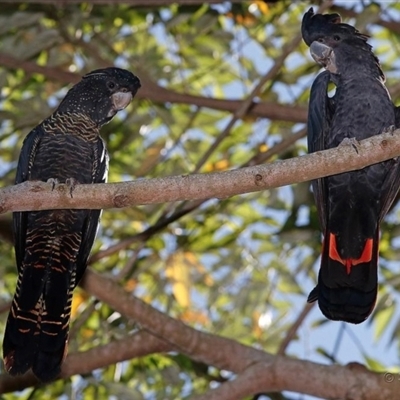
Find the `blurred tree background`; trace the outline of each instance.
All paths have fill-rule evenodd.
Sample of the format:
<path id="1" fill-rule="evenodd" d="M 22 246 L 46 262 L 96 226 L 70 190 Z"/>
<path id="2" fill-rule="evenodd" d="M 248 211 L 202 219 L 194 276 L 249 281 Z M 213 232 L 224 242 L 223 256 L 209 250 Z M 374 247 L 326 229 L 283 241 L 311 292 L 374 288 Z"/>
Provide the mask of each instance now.
<path id="1" fill-rule="evenodd" d="M 387 76 L 387 85 L 397 106 L 400 102 L 400 2 L 332 1 L 319 3 L 283 1 L 200 2 L 196 1 L 89 1 L 82 3 L 65 0 L 58 2 L 0 2 L 0 174 L 3 187 L 13 184 L 17 159 L 23 139 L 30 130 L 51 113 L 72 83 L 89 71 L 111 65 L 129 69 L 140 77 L 143 85 L 132 105 L 101 130 L 111 156 L 109 182 L 232 169 L 306 154 L 305 124 L 310 87 L 319 70 L 300 37 L 301 18 L 310 6 L 340 13 L 345 21 L 372 36 L 371 42 Z M 159 310 L 199 330 L 230 338 L 273 354 L 289 355 L 326 364 L 358 361 L 374 371 L 384 371 L 399 366 L 400 330 L 398 260 L 400 256 L 399 207 L 395 206 L 384 221 L 381 245 L 380 289 L 376 310 L 368 321 L 357 327 L 326 320 L 316 307 L 306 305 L 306 297 L 315 284 L 319 263 L 321 236 L 309 183 L 230 198 L 105 210 L 90 264 L 95 270 Z M 185 399 L 225 384 L 235 374 L 197 361 L 180 352 L 164 352 L 135 357 L 43 386 L 28 386 L 24 391 L 5 394 L 4 399 L 106 398 L 115 399 Z M 69 353 L 81 352 L 137 334 L 143 326 L 79 288 L 75 291 L 69 348 Z M 0 312 L 0 332 L 2 336 L 17 278 L 10 225 L 11 214 L 0 216 Z M 286 392 L 249 394 L 245 399 L 310 399 Z M 3 368 L 1 378 L 7 378 Z"/>

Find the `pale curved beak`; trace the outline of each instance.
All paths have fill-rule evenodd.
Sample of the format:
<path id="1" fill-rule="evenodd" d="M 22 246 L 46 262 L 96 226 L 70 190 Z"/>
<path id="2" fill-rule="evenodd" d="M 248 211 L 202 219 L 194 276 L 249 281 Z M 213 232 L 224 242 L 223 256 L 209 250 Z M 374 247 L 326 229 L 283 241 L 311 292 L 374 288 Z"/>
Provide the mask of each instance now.
<path id="1" fill-rule="evenodd" d="M 332 48 L 324 44 L 317 41 L 313 41 L 310 46 L 310 51 L 311 55 L 316 62 L 332 73 L 337 73 L 337 67 L 335 58 L 335 54 Z"/>
<path id="2" fill-rule="evenodd" d="M 115 92 L 111 97 L 112 102 L 115 110 L 118 111 L 125 109 L 129 104 L 132 100 L 133 96 L 131 92 Z"/>
<path id="3" fill-rule="evenodd" d="M 120 111 L 124 109 L 128 106 L 131 101 L 134 95 L 130 92 L 117 92 L 111 95 L 111 97 L 112 107 L 109 112 L 107 116 L 108 118 L 112 118 L 115 115 Z"/>

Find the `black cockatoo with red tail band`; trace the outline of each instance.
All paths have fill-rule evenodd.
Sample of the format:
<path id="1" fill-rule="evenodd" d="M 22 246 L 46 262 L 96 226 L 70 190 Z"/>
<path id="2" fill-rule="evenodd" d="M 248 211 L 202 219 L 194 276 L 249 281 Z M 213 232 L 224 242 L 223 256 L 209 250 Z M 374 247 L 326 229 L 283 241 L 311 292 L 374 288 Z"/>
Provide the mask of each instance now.
<path id="1" fill-rule="evenodd" d="M 309 295 L 308 302 L 317 301 L 322 312 L 328 318 L 357 324 L 363 322 L 373 310 L 377 295 L 377 281 L 380 223 L 388 211 L 399 190 L 400 178 L 400 164 L 397 158 L 355 171 L 318 179 L 312 185 L 323 235 L 321 262 L 317 286 Z M 316 15 L 311 8 L 303 17 L 302 34 L 314 60 L 326 69 L 315 80 L 311 88 L 308 121 L 308 147 L 310 153 L 339 146 L 343 142 L 356 146 L 356 142 L 392 129 L 399 121 L 399 112 L 393 104 L 385 85 L 385 78 L 378 60 L 367 41 L 368 37 L 350 25 L 342 23 L 339 14 Z M 328 97 L 328 86 L 331 81 L 337 87 L 333 97 Z"/>

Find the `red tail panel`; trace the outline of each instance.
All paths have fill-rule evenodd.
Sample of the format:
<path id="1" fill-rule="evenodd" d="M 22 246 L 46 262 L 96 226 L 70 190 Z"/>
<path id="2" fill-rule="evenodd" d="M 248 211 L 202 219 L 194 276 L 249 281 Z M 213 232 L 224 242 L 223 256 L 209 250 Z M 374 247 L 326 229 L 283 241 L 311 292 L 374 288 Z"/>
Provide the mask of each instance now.
<path id="1" fill-rule="evenodd" d="M 373 254 L 373 238 L 367 239 L 362 253 L 360 258 L 356 259 L 350 258 L 352 259 L 343 259 L 341 258 L 337 249 L 336 238 L 334 234 L 330 233 L 329 242 L 329 256 L 331 259 L 339 262 L 345 266 L 347 274 L 350 274 L 352 267 L 359 264 L 371 262 Z"/>
<path id="2" fill-rule="evenodd" d="M 360 256 L 356 258 L 343 258 L 339 251 L 337 237 L 333 234 L 327 231 L 324 239 L 321 263 L 317 287 L 311 292 L 308 301 L 311 302 L 317 300 L 322 313 L 328 318 L 334 320 L 340 320 L 357 324 L 363 322 L 371 313 L 375 305 L 377 293 L 377 277 L 379 234 L 378 228 L 373 238 L 366 238 L 364 246 Z"/>

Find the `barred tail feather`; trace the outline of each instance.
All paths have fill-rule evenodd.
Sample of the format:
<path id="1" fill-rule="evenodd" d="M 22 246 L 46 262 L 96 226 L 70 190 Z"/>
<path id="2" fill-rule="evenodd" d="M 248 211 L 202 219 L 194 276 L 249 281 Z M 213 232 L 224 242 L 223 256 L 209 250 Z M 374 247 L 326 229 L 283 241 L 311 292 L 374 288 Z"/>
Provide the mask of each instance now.
<path id="1" fill-rule="evenodd" d="M 71 239 L 77 240 L 77 235 L 65 235 L 64 241 L 53 241 L 57 246 L 40 253 L 47 256 L 35 257 L 35 253 L 27 253 L 19 277 L 16 291 L 8 319 L 3 345 L 3 352 L 6 370 L 12 375 L 24 374 L 30 367 L 40 381 L 47 382 L 56 379 L 61 370 L 61 365 L 66 355 L 73 290 L 76 285 L 76 264 L 73 250 L 71 251 Z"/>

